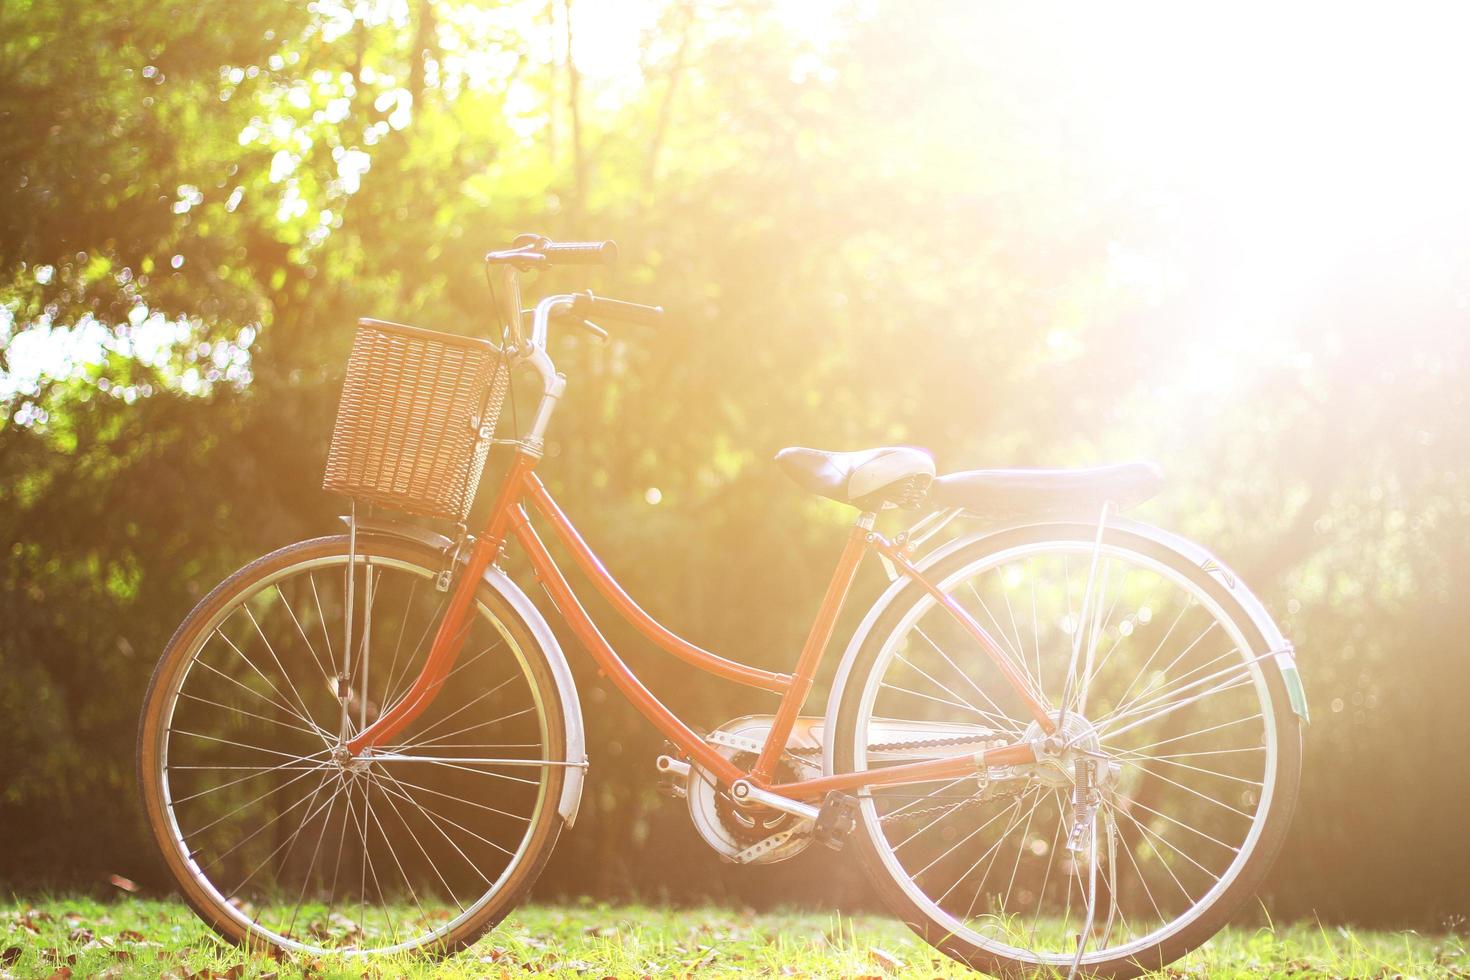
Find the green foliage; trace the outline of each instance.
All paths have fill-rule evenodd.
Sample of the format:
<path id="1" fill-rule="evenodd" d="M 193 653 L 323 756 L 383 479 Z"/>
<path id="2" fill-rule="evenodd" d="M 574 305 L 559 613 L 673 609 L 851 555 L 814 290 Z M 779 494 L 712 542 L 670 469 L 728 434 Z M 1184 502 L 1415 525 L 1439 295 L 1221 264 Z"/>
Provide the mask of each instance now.
<path id="1" fill-rule="evenodd" d="M 490 329 L 478 255 L 521 231 L 618 238 L 628 261 L 612 272 L 546 275 L 537 289 L 574 285 L 666 305 L 672 324 L 659 335 L 628 328 L 608 349 L 569 337 L 555 351 L 570 383 L 544 470 L 553 490 L 635 597 L 701 644 L 766 667 L 789 667 L 835 555 L 837 511 L 799 497 L 766 462 L 780 445 L 926 444 L 946 467 L 1082 464 L 1124 454 L 1159 457 L 1175 480 L 1143 516 L 1201 538 L 1255 585 L 1296 641 L 1313 708 L 1302 809 L 1267 896 L 1282 914 L 1435 925 L 1470 908 L 1464 813 L 1470 790 L 1454 750 L 1470 741 L 1464 637 L 1470 626 L 1470 490 L 1464 225 L 1404 204 L 1378 230 L 1279 269 L 1294 289 L 1279 330 L 1253 314 L 1254 280 L 1225 241 L 1235 222 L 1208 190 L 1240 176 L 1224 164 L 1192 175 L 1120 164 L 1074 115 L 1093 98 L 1085 74 L 1040 78 L 1032 60 L 1067 37 L 1066 26 L 957 2 L 918 18 L 901 4 L 839 10 L 830 26 L 811 27 L 778 2 L 658 6 L 636 42 L 636 73 L 578 80 L 564 56 L 565 7 L 420 0 L 383 5 L 12 2 L 0 4 L 0 707 L 12 725 L 0 751 L 0 821 L 11 833 L 0 876 L 87 884 L 114 870 L 157 881 L 132 810 L 131 743 L 143 685 L 173 627 L 212 584 L 257 553 L 334 526 L 341 505 L 317 489 L 353 319 L 367 314 L 470 334 Z M 725 898 L 866 901 L 852 868 L 728 872 L 651 791 L 657 740 L 573 652 L 597 755 L 582 821 L 553 858 L 543 891 Z M 771 705 L 714 683 L 697 685 L 609 621 L 609 634 L 674 705 L 705 726 Z M 1206 114 L 1190 136 L 1214 146 L 1261 138 L 1244 123 Z"/>

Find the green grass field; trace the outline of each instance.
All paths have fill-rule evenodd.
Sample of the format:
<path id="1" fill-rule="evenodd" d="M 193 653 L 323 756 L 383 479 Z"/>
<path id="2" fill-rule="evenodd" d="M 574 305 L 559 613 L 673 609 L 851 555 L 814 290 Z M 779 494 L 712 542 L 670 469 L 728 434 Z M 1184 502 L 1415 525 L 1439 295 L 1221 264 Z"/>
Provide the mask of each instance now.
<path id="1" fill-rule="evenodd" d="M 468 951 L 441 962 L 404 956 L 376 961 L 275 959 L 265 955 L 249 956 L 220 943 L 179 903 L 133 900 L 103 903 L 82 899 L 12 900 L 0 906 L 4 935 L 0 977 L 171 977 L 175 980 L 204 980 L 284 977 L 417 978 L 524 977 L 530 975 L 577 977 L 946 977 L 975 976 L 923 945 L 898 923 L 879 917 L 841 917 L 816 913 L 764 914 L 718 909 L 680 909 L 595 905 L 525 908 Z M 1313 925 L 1227 932 L 1162 975 L 1173 977 L 1470 977 L 1470 950 L 1464 937 L 1363 932 Z"/>

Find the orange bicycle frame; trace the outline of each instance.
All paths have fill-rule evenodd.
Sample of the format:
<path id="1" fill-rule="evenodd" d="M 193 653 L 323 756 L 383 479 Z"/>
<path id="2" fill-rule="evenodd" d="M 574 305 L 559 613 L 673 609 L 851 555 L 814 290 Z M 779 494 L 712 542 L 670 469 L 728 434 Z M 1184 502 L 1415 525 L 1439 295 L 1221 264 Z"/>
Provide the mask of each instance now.
<path id="1" fill-rule="evenodd" d="M 405 696 L 346 744 L 354 756 L 394 738 L 429 706 L 454 665 L 464 641 L 470 609 L 480 577 L 512 535 L 525 550 L 534 572 L 563 618 L 613 685 L 683 754 L 726 785 L 740 780 L 793 800 L 820 798 L 829 792 L 960 777 L 990 766 L 1008 766 L 1036 761 L 1031 744 L 1020 742 L 979 753 L 968 753 L 871 770 L 771 785 L 769 780 L 805 702 L 846 597 L 866 550 L 872 549 L 887 557 L 903 575 L 918 583 L 976 639 L 1047 735 L 1055 730 L 1055 722 L 1020 677 L 995 639 L 962 607 L 920 573 L 899 548 L 872 529 L 872 515 L 864 515 L 852 529 L 792 673 L 783 674 L 732 661 L 687 642 L 657 622 L 628 596 L 584 541 L 534 472 L 539 455 L 521 448 L 514 454 L 493 508 L 458 577 L 426 661 Z M 609 644 L 582 605 L 528 519 L 524 502 L 548 522 L 585 575 L 619 614 L 659 647 L 708 674 L 782 695 L 760 756 L 748 773 L 736 767 L 653 695 Z"/>

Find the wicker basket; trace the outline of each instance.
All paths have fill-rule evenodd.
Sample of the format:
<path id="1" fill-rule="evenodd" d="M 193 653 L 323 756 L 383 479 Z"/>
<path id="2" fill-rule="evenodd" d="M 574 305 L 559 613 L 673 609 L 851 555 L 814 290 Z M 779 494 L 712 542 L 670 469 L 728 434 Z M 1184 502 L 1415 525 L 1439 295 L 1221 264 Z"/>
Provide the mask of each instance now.
<path id="1" fill-rule="evenodd" d="M 463 521 L 470 509 L 508 384 L 508 370 L 498 349 L 489 342 L 370 319 L 361 319 L 351 352 L 327 462 L 323 488 L 355 499 L 417 515 Z"/>

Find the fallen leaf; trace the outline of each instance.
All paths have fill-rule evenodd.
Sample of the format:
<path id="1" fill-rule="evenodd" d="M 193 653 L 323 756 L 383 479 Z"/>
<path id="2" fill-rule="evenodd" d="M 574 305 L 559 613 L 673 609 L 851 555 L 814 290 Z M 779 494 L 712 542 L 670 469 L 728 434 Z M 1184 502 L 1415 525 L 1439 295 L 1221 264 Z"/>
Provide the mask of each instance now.
<path id="1" fill-rule="evenodd" d="M 882 949 L 876 947 L 869 950 L 869 958 L 886 972 L 896 972 L 902 969 L 903 965 L 902 961 L 893 954 Z"/>
<path id="2" fill-rule="evenodd" d="M 120 889 L 129 893 L 136 893 L 140 890 L 138 885 L 130 879 L 116 874 L 111 874 L 108 879 L 111 884 Z"/>
<path id="3" fill-rule="evenodd" d="M 70 980 L 73 974 L 72 970 L 67 966 L 63 966 L 52 973 L 46 980 Z"/>
<path id="4" fill-rule="evenodd" d="M 4 950 L 0 955 L 0 962 L 7 966 L 14 964 L 20 958 L 23 953 L 23 949 L 18 946 L 12 946 Z"/>

